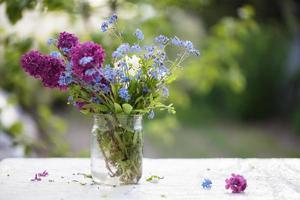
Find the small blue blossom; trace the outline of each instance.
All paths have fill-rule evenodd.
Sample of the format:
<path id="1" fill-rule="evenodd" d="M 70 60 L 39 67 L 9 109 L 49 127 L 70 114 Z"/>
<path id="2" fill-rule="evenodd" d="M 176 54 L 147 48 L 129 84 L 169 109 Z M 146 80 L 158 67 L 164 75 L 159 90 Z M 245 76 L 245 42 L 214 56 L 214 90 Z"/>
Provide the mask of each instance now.
<path id="1" fill-rule="evenodd" d="M 153 119 L 155 115 L 154 111 L 152 110 L 151 110 L 148 115 L 148 119 Z"/>
<path id="2" fill-rule="evenodd" d="M 105 79 L 111 82 L 113 82 L 113 81 L 115 78 L 115 74 L 113 70 L 109 64 L 107 64 L 103 69 L 102 67 L 102 72 Z"/>
<path id="3" fill-rule="evenodd" d="M 141 52 L 142 49 L 141 48 L 138 44 L 134 44 L 133 47 L 132 45 L 130 51 L 133 53 L 137 53 Z"/>
<path id="4" fill-rule="evenodd" d="M 101 102 L 101 100 L 97 97 L 92 97 L 90 101 L 93 103 L 100 104 Z"/>
<path id="5" fill-rule="evenodd" d="M 150 45 L 148 46 L 144 46 L 144 48 L 147 52 L 152 53 L 154 52 L 155 48 L 154 46 Z"/>
<path id="6" fill-rule="evenodd" d="M 50 57 L 51 56 L 55 58 L 58 58 L 62 55 L 57 51 L 53 51 L 50 53 Z"/>
<path id="7" fill-rule="evenodd" d="M 85 65 L 91 62 L 92 60 L 93 62 L 93 57 L 89 56 L 84 56 L 86 57 L 82 57 L 79 61 L 80 66 L 81 65 Z"/>
<path id="8" fill-rule="evenodd" d="M 67 86 L 73 82 L 73 80 L 72 76 L 66 73 L 64 73 L 59 77 L 59 81 L 58 82 L 60 86 Z"/>
<path id="9" fill-rule="evenodd" d="M 108 29 L 108 25 L 109 25 L 107 21 L 104 21 L 101 25 L 101 30 L 102 32 L 106 32 Z"/>
<path id="10" fill-rule="evenodd" d="M 64 54 L 68 54 L 70 50 L 69 48 L 61 48 L 61 50 L 62 50 Z"/>
<path id="11" fill-rule="evenodd" d="M 54 45 L 58 42 L 56 41 L 58 40 L 51 38 L 47 40 L 47 45 L 50 45 L 48 46 L 53 45 Z"/>
<path id="12" fill-rule="evenodd" d="M 143 94 L 146 94 L 150 91 L 148 87 L 145 86 L 145 88 L 144 86 L 142 90 Z"/>
<path id="13" fill-rule="evenodd" d="M 72 71 L 72 63 L 71 62 L 67 62 L 66 67 L 66 71 L 71 73 Z"/>
<path id="14" fill-rule="evenodd" d="M 148 53 L 144 54 L 144 58 L 147 59 L 148 59 L 152 58 L 154 54 L 155 48 L 154 46 L 144 46 L 144 48 L 147 52 Z"/>
<path id="15" fill-rule="evenodd" d="M 136 30 L 134 34 L 137 38 L 139 40 L 144 40 L 144 36 L 143 32 L 139 29 L 136 29 Z"/>
<path id="16" fill-rule="evenodd" d="M 126 88 L 122 88 L 120 89 L 119 90 L 119 95 L 121 98 L 127 102 L 130 100 L 130 96 L 128 90 Z"/>
<path id="17" fill-rule="evenodd" d="M 181 46 L 182 44 L 182 42 L 178 37 L 174 36 L 176 37 L 172 38 L 171 43 L 176 46 Z"/>
<path id="18" fill-rule="evenodd" d="M 163 78 L 169 73 L 169 69 L 163 65 L 159 66 L 158 66 L 154 64 L 153 67 L 154 65 L 154 69 L 151 70 L 150 73 L 153 78 L 157 80 L 161 80 Z"/>
<path id="19" fill-rule="evenodd" d="M 163 88 L 162 86 L 162 94 L 164 97 L 168 97 L 169 96 L 169 92 L 168 88 L 164 86 Z"/>
<path id="20" fill-rule="evenodd" d="M 159 47 L 162 48 L 168 43 L 169 39 L 169 38 L 163 35 L 160 35 L 154 39 L 155 43 L 157 43 L 161 46 Z"/>
<path id="21" fill-rule="evenodd" d="M 123 54 L 128 53 L 130 50 L 131 49 L 129 44 L 128 43 L 124 43 L 120 45 L 116 50 L 116 51 L 113 52 L 112 57 L 115 58 L 119 58 L 123 56 Z"/>
<path id="22" fill-rule="evenodd" d="M 212 181 L 209 179 L 204 179 L 202 183 L 203 190 L 204 189 L 211 189 L 212 185 Z"/>
<path id="23" fill-rule="evenodd" d="M 92 68 L 93 69 L 88 69 L 85 71 L 85 75 L 90 76 L 94 75 L 96 72 L 96 70 Z"/>
<path id="24" fill-rule="evenodd" d="M 116 14 L 117 13 L 113 13 L 110 17 L 108 21 L 109 24 L 113 24 L 117 21 L 118 17 Z"/>
<path id="25" fill-rule="evenodd" d="M 121 58 L 122 57 L 122 53 L 119 52 L 119 51 L 115 51 L 112 53 L 112 57 L 115 58 Z"/>

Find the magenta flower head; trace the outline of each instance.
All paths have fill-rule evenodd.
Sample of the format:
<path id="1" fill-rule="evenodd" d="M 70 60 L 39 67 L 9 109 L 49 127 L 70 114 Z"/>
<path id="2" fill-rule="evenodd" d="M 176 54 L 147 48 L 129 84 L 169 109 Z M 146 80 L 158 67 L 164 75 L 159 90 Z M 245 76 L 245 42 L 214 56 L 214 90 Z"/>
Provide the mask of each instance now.
<path id="1" fill-rule="evenodd" d="M 57 43 L 57 47 L 62 50 L 62 51 L 65 55 L 68 54 L 72 47 L 76 46 L 79 42 L 78 38 L 73 34 L 66 32 L 61 32 L 59 35 Z"/>
<path id="2" fill-rule="evenodd" d="M 29 51 L 29 52 L 23 55 L 22 54 L 21 61 L 21 65 L 24 70 L 25 71 L 30 75 L 36 78 L 41 78 L 42 71 L 42 67 L 41 66 L 43 63 L 43 56 L 40 52 L 36 51 Z"/>
<path id="3" fill-rule="evenodd" d="M 243 176 L 239 175 L 232 174 L 230 178 L 225 180 L 226 183 L 225 188 L 227 189 L 231 189 L 232 191 L 232 193 L 238 193 L 242 192 L 246 189 L 247 185 L 247 181 L 246 180 Z"/>
<path id="4" fill-rule="evenodd" d="M 65 67 L 62 60 L 57 58 L 51 57 L 53 56 L 45 55 L 47 56 L 43 56 L 43 65 L 40 66 L 43 68 L 43 73 L 41 74 L 41 78 L 44 86 L 47 87 L 52 88 L 56 88 L 65 89 L 65 88 L 60 86 L 59 83 L 60 75 L 65 71 Z"/>
<path id="5" fill-rule="evenodd" d="M 96 69 L 101 67 L 104 61 L 105 57 L 105 52 L 103 48 L 99 45 L 95 43 L 91 42 L 84 42 L 86 43 L 79 44 L 71 49 L 71 55 L 70 53 L 72 63 L 73 65 L 73 70 L 74 74 L 81 78 L 86 79 L 86 78 L 93 69 Z"/>
<path id="6" fill-rule="evenodd" d="M 21 59 L 21 65 L 24 70 L 29 74 L 34 77 L 42 80 L 43 84 L 45 87 L 56 88 L 65 89 L 61 87 L 60 87 L 58 83 L 60 75 L 65 69 L 65 67 L 62 60 L 48 55 L 44 55 L 37 51 L 30 51 L 22 56 Z"/>

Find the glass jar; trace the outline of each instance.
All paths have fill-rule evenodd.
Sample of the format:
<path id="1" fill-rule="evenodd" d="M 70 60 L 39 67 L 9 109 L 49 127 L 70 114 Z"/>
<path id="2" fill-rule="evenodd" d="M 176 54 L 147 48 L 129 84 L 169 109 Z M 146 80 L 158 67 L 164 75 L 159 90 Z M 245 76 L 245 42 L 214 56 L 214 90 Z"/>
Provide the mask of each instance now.
<path id="1" fill-rule="evenodd" d="M 91 144 L 91 173 L 94 181 L 97 183 L 109 185 L 132 184 L 137 184 L 142 175 L 143 142 L 142 123 L 142 115 L 128 115 L 106 114 L 94 115 L 94 123 L 92 131 Z"/>

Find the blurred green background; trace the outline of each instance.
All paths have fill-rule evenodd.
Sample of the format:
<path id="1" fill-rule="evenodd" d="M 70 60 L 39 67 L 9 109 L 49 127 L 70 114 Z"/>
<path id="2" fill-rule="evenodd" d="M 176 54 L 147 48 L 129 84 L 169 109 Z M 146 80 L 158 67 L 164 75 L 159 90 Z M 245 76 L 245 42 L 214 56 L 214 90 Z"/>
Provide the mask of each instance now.
<path id="1" fill-rule="evenodd" d="M 42 87 L 40 82 L 32 79 L 21 70 L 19 60 L 22 54 L 31 49 L 39 49 L 45 53 L 50 52 L 46 44 L 47 39 L 55 36 L 62 31 L 74 32 L 82 41 L 93 40 L 99 43 L 107 49 L 116 46 L 115 41 L 100 31 L 100 26 L 103 19 L 115 11 L 121 20 L 120 25 L 130 34 L 138 27 L 142 29 L 146 36 L 146 43 L 159 34 L 170 36 L 176 35 L 181 38 L 192 41 L 201 50 L 201 57 L 187 60 L 179 78 L 171 85 L 169 101 L 174 102 L 177 111 L 176 115 L 157 113 L 155 120 L 144 119 L 145 135 L 145 157 L 300 157 L 300 2 L 295 0 L 225 0 L 100 0 L 0 0 L 0 159 L 11 156 L 89 156 L 89 140 L 91 127 L 93 122 L 91 116 L 85 116 L 66 104 L 67 95 L 59 91 L 46 89 Z"/>

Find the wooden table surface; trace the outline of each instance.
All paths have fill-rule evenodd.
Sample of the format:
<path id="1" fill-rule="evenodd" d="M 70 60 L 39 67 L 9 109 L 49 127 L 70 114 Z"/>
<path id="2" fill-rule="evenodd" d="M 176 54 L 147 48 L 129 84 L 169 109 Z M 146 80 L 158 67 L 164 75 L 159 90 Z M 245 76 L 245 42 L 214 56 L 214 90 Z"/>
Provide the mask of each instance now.
<path id="1" fill-rule="evenodd" d="M 0 162 L 0 200 L 58 200 L 121 199 L 147 200 L 166 199 L 186 199 L 209 200 L 213 199 L 220 200 L 224 199 L 237 200 L 269 200 L 273 199 L 284 200 L 300 200 L 300 159 L 187 159 L 144 159 L 144 170 L 142 178 L 139 185 L 121 186 L 113 187 L 93 184 L 90 178 L 85 177 L 80 173 L 90 174 L 90 163 L 89 159 L 83 158 L 30 158 L 19 159 L 6 159 Z M 225 179 L 229 177 L 231 173 L 235 173 L 243 175 L 247 180 L 248 186 L 245 192 L 240 194 L 232 194 L 229 190 L 225 190 Z M 31 182 L 34 174 L 46 170 L 50 174 L 38 182 Z M 204 190 L 201 186 L 202 181 L 205 177 L 212 180 L 213 184 L 211 190 Z M 150 183 L 145 180 L 152 174 L 165 177 L 157 183 Z"/>

